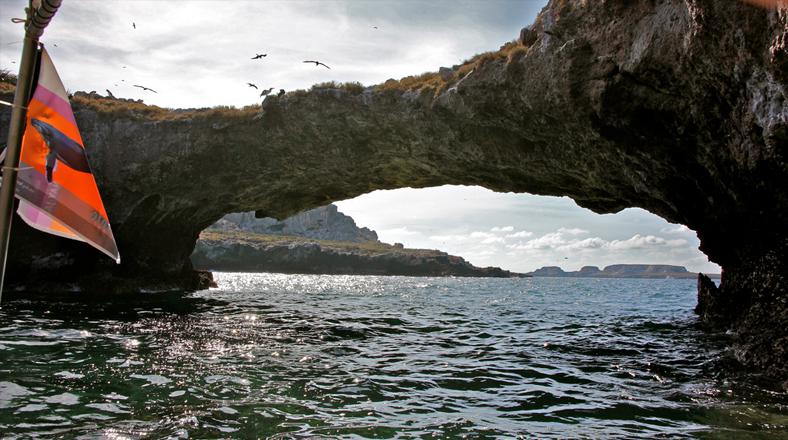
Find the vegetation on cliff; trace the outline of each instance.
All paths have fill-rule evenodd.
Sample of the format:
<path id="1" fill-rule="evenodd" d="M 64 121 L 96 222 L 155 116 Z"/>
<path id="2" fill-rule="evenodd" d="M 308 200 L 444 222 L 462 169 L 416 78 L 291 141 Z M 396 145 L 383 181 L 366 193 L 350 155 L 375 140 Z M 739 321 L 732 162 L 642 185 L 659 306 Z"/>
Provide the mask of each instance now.
<path id="1" fill-rule="evenodd" d="M 202 232 L 191 258 L 195 267 L 199 269 L 216 270 L 324 274 L 434 276 L 501 277 L 518 277 L 523 275 L 493 267 L 481 268 L 472 265 L 462 258 L 437 250 L 415 249 L 373 241 L 358 243 L 323 240 L 305 237 L 260 234 L 247 231 L 206 230 Z"/>

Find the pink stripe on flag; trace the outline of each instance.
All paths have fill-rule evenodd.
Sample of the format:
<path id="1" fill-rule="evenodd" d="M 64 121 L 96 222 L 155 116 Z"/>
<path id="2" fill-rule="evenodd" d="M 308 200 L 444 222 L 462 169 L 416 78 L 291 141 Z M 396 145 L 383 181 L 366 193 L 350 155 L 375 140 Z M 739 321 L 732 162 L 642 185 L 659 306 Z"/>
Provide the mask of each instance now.
<path id="1" fill-rule="evenodd" d="M 69 102 L 47 89 L 39 83 L 33 96 L 33 98 L 44 104 L 52 109 L 70 122 L 76 125 L 76 122 Z"/>

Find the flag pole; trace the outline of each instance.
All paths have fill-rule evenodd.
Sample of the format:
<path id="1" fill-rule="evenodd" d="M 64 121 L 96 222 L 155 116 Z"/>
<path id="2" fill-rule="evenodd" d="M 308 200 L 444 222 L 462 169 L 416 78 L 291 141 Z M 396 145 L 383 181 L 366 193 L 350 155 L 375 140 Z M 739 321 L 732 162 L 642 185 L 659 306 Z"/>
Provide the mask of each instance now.
<path id="1" fill-rule="evenodd" d="M 6 263 L 13 212 L 13 206 L 22 140 L 26 123 L 27 107 L 29 101 L 37 55 L 39 38 L 59 8 L 62 0 L 31 0 L 27 13 L 26 27 L 22 54 L 16 87 L 8 136 L 5 162 L 2 169 L 3 173 L 2 185 L 0 189 L 0 298 L 1 298 L 5 275 Z"/>

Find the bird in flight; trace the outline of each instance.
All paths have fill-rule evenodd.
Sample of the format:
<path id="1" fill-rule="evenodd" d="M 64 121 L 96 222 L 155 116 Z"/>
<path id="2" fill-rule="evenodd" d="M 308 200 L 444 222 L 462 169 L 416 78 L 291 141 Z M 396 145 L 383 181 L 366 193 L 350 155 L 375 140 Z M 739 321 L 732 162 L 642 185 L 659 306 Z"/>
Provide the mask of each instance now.
<path id="1" fill-rule="evenodd" d="M 259 88 L 254 84 L 252 83 L 247 83 L 249 87 L 251 87 L 257 89 Z"/>
<path id="2" fill-rule="evenodd" d="M 330 67 L 323 63 L 318 61 L 310 60 L 305 60 L 307 61 L 303 61 L 303 63 L 314 63 L 316 67 L 320 65 L 321 65 L 327 68 L 328 69 L 330 69 Z"/>
<path id="3" fill-rule="evenodd" d="M 378 26 L 372 26 L 373 29 L 378 29 Z"/>
<path id="4" fill-rule="evenodd" d="M 139 85 L 133 85 L 133 87 L 135 87 L 143 89 L 143 91 L 150 91 L 154 93 L 158 93 L 156 91 L 147 87 L 146 87 Z"/>
<path id="5" fill-rule="evenodd" d="M 132 25 L 134 29 L 136 29 L 136 25 L 134 21 L 132 24 Z"/>
<path id="6" fill-rule="evenodd" d="M 267 54 L 256 54 L 256 56 L 251 58 L 252 60 L 259 59 L 260 59 L 267 56 Z"/>
<path id="7" fill-rule="evenodd" d="M 260 95 L 260 97 L 266 96 L 271 93 L 271 92 L 274 88 L 272 87 L 266 90 L 263 90 Z"/>

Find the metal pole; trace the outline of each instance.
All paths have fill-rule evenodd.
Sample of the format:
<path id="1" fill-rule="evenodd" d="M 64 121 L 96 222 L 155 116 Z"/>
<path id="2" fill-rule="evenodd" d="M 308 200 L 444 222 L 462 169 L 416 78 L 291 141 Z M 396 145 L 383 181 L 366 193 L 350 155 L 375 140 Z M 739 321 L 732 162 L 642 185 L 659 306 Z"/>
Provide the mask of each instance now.
<path id="1" fill-rule="evenodd" d="M 8 136 L 5 163 L 3 167 L 3 178 L 0 190 L 0 299 L 2 294 L 11 226 L 13 218 L 13 204 L 20 157 L 21 145 L 26 123 L 27 107 L 29 101 L 38 48 L 38 40 L 61 4 L 61 0 L 43 0 L 38 8 L 34 11 L 31 5 L 27 12 L 26 30 L 16 87 Z"/>

